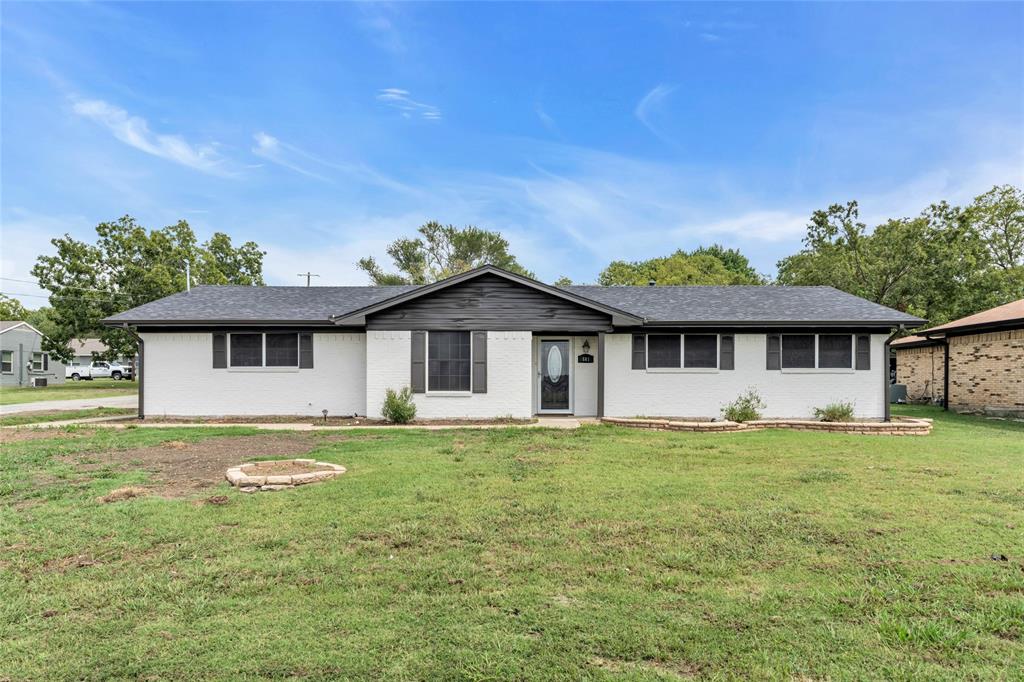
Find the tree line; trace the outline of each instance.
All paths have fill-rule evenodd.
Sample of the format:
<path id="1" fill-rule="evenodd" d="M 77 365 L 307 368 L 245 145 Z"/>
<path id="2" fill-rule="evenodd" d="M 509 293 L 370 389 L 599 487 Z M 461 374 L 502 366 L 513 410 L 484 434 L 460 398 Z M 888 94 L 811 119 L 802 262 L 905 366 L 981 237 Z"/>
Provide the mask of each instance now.
<path id="1" fill-rule="evenodd" d="M 963 207 L 941 202 L 927 207 L 916 217 L 893 218 L 871 228 L 861 220 L 856 200 L 813 212 L 800 251 L 778 261 L 775 279 L 758 272 L 739 250 L 714 244 L 639 261 L 612 260 L 596 277 L 600 285 L 827 285 L 939 324 L 1024 297 L 1024 190 L 1010 185 L 995 186 Z M 150 231 L 128 216 L 96 226 L 96 242 L 79 241 L 67 235 L 52 240 L 56 255 L 39 257 L 31 273 L 49 294 L 50 305 L 31 312 L 7 296 L 0 295 L 0 318 L 27 320 L 46 335 L 44 348 L 64 360 L 70 359 L 70 339 L 99 336 L 109 348 L 109 357 L 134 354 L 135 340 L 127 331 L 102 327 L 103 318 L 185 289 L 186 262 L 190 265 L 193 284 L 263 285 L 263 251 L 252 240 L 235 247 L 227 234 L 218 232 L 201 244 L 186 221 Z M 356 263 L 374 285 L 426 284 L 488 263 L 530 277 L 535 277 L 512 255 L 509 243 L 500 233 L 471 226 L 461 228 L 432 221 L 420 226 L 417 236 L 398 239 L 386 248 L 394 268 L 387 272 L 370 256 Z M 573 284 L 563 276 L 555 285 Z"/>

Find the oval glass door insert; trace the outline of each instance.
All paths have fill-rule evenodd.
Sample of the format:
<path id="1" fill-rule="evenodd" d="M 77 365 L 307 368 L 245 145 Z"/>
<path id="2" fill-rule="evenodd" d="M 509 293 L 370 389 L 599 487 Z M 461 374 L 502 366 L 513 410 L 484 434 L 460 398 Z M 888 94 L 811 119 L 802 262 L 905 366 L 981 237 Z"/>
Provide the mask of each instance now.
<path id="1" fill-rule="evenodd" d="M 559 348 L 553 345 L 550 348 L 547 355 L 546 370 L 548 379 L 552 382 L 556 382 L 561 378 L 562 374 L 563 364 L 562 355 Z"/>

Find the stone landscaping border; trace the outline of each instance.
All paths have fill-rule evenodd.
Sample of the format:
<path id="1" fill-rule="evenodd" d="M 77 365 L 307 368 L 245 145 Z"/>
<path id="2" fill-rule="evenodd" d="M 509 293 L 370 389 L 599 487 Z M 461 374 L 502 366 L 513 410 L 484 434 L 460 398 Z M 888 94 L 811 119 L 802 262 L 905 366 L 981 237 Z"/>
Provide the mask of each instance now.
<path id="1" fill-rule="evenodd" d="M 619 426 L 660 430 L 695 432 L 736 432 L 769 429 L 786 429 L 876 435 L 907 435 L 922 436 L 930 434 L 933 422 L 929 419 L 897 418 L 889 422 L 826 422 L 810 420 L 784 419 L 765 419 L 739 423 L 725 420 L 719 421 L 685 421 L 681 420 L 603 417 L 600 422 Z"/>
<path id="2" fill-rule="evenodd" d="M 289 460 L 271 460 L 245 463 L 227 470 L 226 477 L 229 483 L 243 492 L 270 491 L 279 490 L 330 479 L 340 475 L 346 472 L 345 467 L 336 464 L 318 461 L 311 459 L 293 459 Z M 243 472 L 243 467 L 261 464 L 279 464 L 290 463 L 302 466 L 319 466 L 328 468 L 323 470 L 287 475 L 250 475 Z"/>

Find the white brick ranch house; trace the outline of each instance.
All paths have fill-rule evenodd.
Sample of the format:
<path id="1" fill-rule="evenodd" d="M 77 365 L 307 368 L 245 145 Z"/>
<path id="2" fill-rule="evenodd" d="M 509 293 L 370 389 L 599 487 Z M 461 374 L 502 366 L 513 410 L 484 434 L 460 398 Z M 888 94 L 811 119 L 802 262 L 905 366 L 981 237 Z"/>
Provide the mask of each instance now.
<path id="1" fill-rule="evenodd" d="M 379 415 L 386 389 L 412 386 L 418 418 L 527 418 L 535 415 L 720 417 L 721 407 L 754 386 L 766 402 L 766 417 L 810 417 L 814 408 L 838 401 L 852 402 L 859 418 L 888 419 L 888 341 L 896 330 L 918 326 L 925 321 L 828 287 L 725 286 L 653 287 L 550 286 L 488 265 L 432 284 L 420 286 L 312 287 L 199 286 L 108 318 L 104 324 L 132 329 L 140 337 L 140 413 L 151 416 L 294 415 Z"/>

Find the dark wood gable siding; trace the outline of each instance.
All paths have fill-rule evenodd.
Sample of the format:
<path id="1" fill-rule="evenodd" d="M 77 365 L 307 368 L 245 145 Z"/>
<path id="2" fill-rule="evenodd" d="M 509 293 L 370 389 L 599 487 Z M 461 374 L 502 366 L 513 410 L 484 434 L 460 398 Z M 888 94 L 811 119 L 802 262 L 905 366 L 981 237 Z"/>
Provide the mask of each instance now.
<path id="1" fill-rule="evenodd" d="M 521 330 L 562 332 L 607 330 L 611 328 L 611 316 L 493 275 L 483 275 L 376 313 L 367 317 L 367 330 Z"/>

